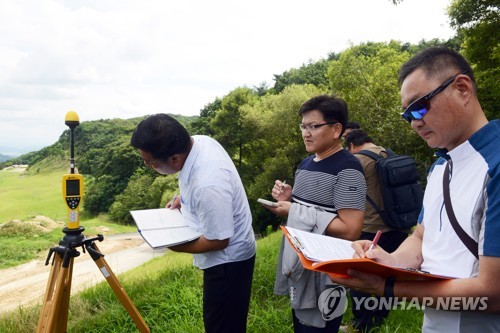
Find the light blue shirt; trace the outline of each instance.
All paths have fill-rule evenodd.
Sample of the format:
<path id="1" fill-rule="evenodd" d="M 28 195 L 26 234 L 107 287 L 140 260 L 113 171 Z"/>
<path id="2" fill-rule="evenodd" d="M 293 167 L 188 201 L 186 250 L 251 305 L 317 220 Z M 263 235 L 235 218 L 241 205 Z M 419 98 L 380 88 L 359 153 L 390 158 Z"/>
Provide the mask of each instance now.
<path id="1" fill-rule="evenodd" d="M 247 197 L 236 167 L 223 147 L 215 140 L 207 136 L 193 136 L 193 146 L 178 177 L 181 196 L 181 211 L 189 226 L 202 234 L 209 240 L 221 240 L 229 238 L 229 244 L 225 249 L 198 254 L 194 254 L 194 265 L 202 270 L 220 264 L 242 261 L 250 258 L 254 255 L 256 250 L 254 233 L 252 227 L 252 219 Z"/>

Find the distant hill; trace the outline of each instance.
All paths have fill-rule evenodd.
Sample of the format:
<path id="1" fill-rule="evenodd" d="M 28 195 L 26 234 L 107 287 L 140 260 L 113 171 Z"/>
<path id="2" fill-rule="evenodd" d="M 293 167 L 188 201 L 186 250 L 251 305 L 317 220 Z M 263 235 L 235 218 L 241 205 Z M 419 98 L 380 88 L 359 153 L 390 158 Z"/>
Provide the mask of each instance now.
<path id="1" fill-rule="evenodd" d="M 4 162 L 8 160 L 13 158 L 12 156 L 4 155 L 0 154 L 0 162 Z"/>
<path id="2" fill-rule="evenodd" d="M 75 130 L 75 157 L 81 173 L 96 174 L 100 175 L 102 170 L 96 170 L 95 164 L 107 159 L 107 153 L 118 143 L 129 142 L 132 132 L 135 127 L 144 117 L 139 117 L 128 119 L 103 119 L 99 120 L 82 122 Z M 30 169 L 37 168 L 39 173 L 40 168 L 52 167 L 52 163 L 47 163 L 47 160 L 55 160 L 59 162 L 62 158 L 69 166 L 69 129 L 62 132 L 57 142 L 49 146 L 36 151 L 32 151 L 28 153 L 11 155 L 3 155 L 1 152 L 8 148 L 0 146 L 0 165 L 0 169 L 15 164 L 26 164 L 30 165 Z M 191 116 L 171 115 L 182 123 L 188 126 L 199 116 Z"/>
<path id="3" fill-rule="evenodd" d="M 131 146 L 130 139 L 134 129 L 144 117 L 128 119 L 108 119 L 82 122 L 75 128 L 74 143 L 75 163 L 79 173 L 85 176 L 85 199 L 83 203 L 84 210 L 88 213 L 94 215 L 101 213 L 107 213 L 114 202 L 117 195 L 122 193 L 127 187 L 131 177 L 135 175 L 135 179 L 143 175 L 154 180 L 155 174 L 145 166 L 136 149 Z M 70 130 L 66 128 L 55 143 L 38 151 L 28 153 L 0 163 L 0 169 L 17 164 L 30 165 L 26 171 L 28 175 L 50 173 L 54 171 L 68 171 L 70 164 Z M 171 115 L 188 128 L 199 116 L 194 116 L 189 117 L 177 115 Z"/>
<path id="4" fill-rule="evenodd" d="M 36 147 L 20 147 L 4 146 L 0 145 L 0 157 L 1 155 L 5 156 L 9 156 L 9 158 L 12 158 L 20 156 L 27 153 L 31 151 L 36 151 L 34 150 L 40 149 L 40 146 Z"/>

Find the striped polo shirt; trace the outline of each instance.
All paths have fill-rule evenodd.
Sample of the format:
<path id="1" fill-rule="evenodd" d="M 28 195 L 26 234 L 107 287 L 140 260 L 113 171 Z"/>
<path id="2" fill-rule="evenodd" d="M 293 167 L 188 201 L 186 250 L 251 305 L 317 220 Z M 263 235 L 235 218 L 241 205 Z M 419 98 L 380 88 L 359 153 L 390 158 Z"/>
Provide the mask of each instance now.
<path id="1" fill-rule="evenodd" d="M 308 206 L 314 206 L 330 212 L 336 213 L 338 209 L 356 209 L 364 211 L 365 207 L 366 184 L 361 165 L 356 157 L 346 150 L 342 149 L 334 154 L 320 161 L 314 161 L 315 155 L 312 155 L 302 161 L 298 167 L 296 172 L 292 195 L 294 202 Z"/>

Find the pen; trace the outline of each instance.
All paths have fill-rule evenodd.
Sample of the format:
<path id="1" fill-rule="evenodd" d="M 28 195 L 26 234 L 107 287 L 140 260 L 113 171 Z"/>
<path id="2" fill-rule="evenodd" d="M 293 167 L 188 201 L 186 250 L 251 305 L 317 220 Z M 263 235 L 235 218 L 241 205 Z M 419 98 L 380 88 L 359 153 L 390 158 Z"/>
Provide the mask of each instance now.
<path id="1" fill-rule="evenodd" d="M 286 183 L 286 180 L 284 180 L 281 185 L 280 190 L 281 191 L 283 191 L 284 187 Z"/>
<path id="2" fill-rule="evenodd" d="M 300 249 L 304 249 L 304 248 L 299 239 L 295 236 L 291 236 L 292 238 L 292 240 L 295 246 Z"/>
<path id="3" fill-rule="evenodd" d="M 417 269 L 413 268 L 404 268 L 404 270 L 405 270 L 418 273 L 425 274 L 430 274 L 430 272 Z"/>
<path id="4" fill-rule="evenodd" d="M 380 230 L 378 230 L 372 242 L 372 243 L 369 248 L 368 251 L 371 251 L 377 244 L 382 233 L 382 231 Z"/>
<path id="5" fill-rule="evenodd" d="M 170 206 L 172 206 L 174 202 L 177 197 L 177 193 L 175 193 L 170 202 Z"/>

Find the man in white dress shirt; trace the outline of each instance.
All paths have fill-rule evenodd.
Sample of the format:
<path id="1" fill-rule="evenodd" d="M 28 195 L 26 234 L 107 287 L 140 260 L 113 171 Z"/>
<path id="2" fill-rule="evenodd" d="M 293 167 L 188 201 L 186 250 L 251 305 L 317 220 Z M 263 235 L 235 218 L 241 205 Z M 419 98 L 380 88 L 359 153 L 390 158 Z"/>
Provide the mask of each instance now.
<path id="1" fill-rule="evenodd" d="M 190 136 L 186 129 L 175 119 L 165 114 L 157 114 L 148 117 L 139 124 L 132 135 L 131 144 L 138 149 L 146 165 L 163 175 L 179 173 L 178 178 L 181 195 L 168 208 L 182 208 L 182 214 L 189 225 L 203 235 L 196 240 L 171 247 L 172 251 L 192 253 L 194 257 L 194 265 L 204 271 L 203 313 L 206 333 L 217 332 L 245 332 L 249 305 L 256 249 L 250 209 L 244 188 L 235 166 L 225 150 L 218 142 L 208 136 Z"/>

